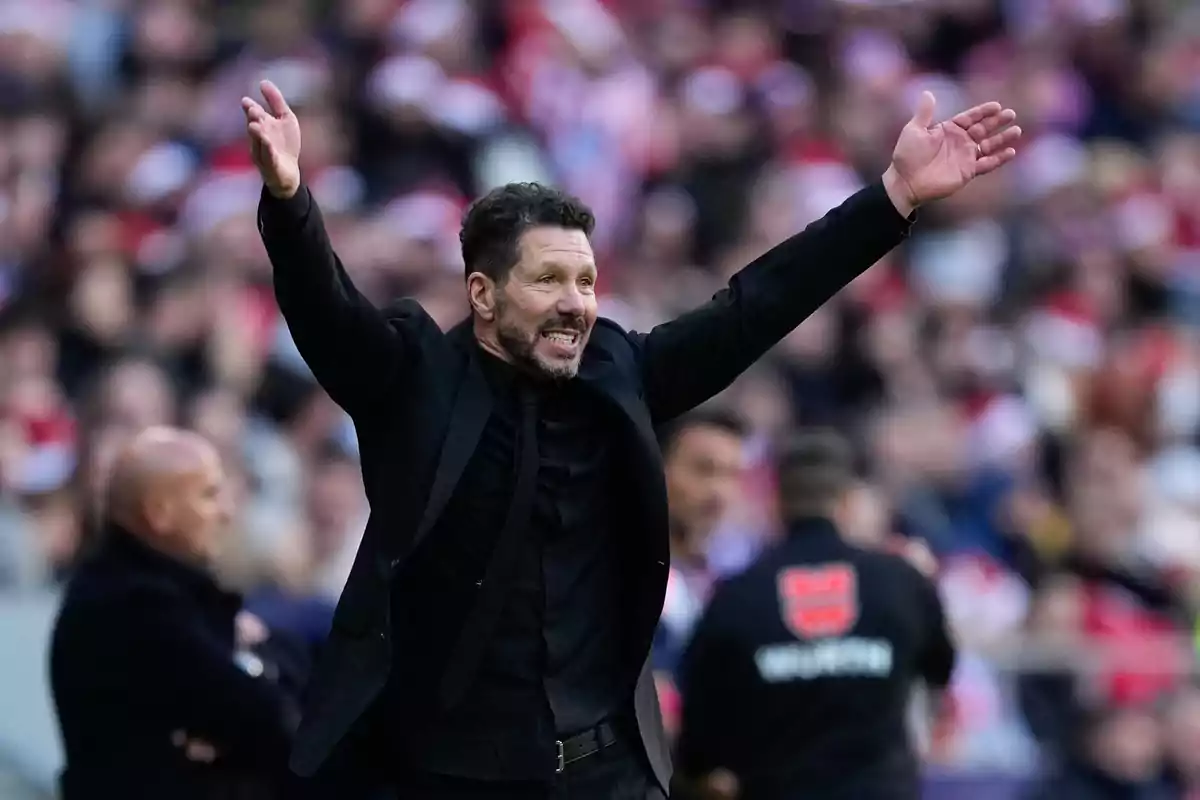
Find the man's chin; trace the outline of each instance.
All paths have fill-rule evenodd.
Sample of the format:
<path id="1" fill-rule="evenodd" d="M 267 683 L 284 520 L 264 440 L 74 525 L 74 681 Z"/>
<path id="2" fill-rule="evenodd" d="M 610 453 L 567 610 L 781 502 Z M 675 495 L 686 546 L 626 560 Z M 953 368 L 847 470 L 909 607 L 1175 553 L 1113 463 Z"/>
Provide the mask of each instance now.
<path id="1" fill-rule="evenodd" d="M 578 357 L 570 359 L 550 359 L 539 356 L 535 356 L 533 363 L 538 373 L 548 379 L 558 381 L 570 380 L 577 375 L 580 361 Z"/>

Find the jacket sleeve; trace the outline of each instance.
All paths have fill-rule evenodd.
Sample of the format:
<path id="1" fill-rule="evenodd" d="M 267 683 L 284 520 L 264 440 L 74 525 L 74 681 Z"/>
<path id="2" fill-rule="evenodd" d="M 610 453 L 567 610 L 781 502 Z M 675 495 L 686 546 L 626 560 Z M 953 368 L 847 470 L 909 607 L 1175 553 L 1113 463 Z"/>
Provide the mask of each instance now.
<path id="1" fill-rule="evenodd" d="M 284 200 L 273 197 L 264 186 L 258 210 L 258 228 L 272 266 L 275 297 L 300 354 L 330 397 L 352 416 L 361 415 L 378 406 L 401 381 L 415 351 L 403 312 L 389 319 L 356 289 L 331 245 L 319 207 L 305 185 L 291 198 Z"/>
<path id="2" fill-rule="evenodd" d="M 138 592 L 137 609 L 131 608 L 110 644 L 124 654 L 127 684 L 138 686 L 147 701 L 158 707 L 163 718 L 189 735 L 211 743 L 223 759 L 274 768 L 287 762 L 296 710 L 284 690 L 265 678 L 255 677 L 236 662 L 230 644 L 212 635 L 202 625 L 190 624 L 193 616 L 169 595 L 159 592 Z"/>
<path id="3" fill-rule="evenodd" d="M 629 334 L 640 357 L 645 396 L 654 424 L 659 425 L 705 402 L 723 389 L 835 294 L 899 244 L 908 235 L 913 219 L 900 216 L 879 181 L 854 195 L 801 232 L 779 244 L 734 275 L 727 286 L 707 304 L 676 319 L 657 326 L 646 334 Z"/>

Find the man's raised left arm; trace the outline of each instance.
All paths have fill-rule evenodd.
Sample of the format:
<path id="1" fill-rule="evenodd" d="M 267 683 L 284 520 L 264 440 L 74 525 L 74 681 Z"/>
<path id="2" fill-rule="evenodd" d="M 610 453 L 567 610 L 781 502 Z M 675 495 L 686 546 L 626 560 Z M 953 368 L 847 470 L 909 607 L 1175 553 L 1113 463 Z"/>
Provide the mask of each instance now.
<path id="1" fill-rule="evenodd" d="M 992 172 L 1015 157 L 1014 145 L 1022 132 L 1012 124 L 1016 113 L 993 102 L 971 108 L 942 123 L 933 124 L 934 99 L 926 92 L 915 115 L 901 133 L 885 176 L 739 271 L 708 304 L 642 334 L 630 334 L 639 352 L 646 401 L 655 424 L 662 424 L 715 396 L 834 295 L 898 245 L 907 237 L 918 205 L 953 194 L 976 177 Z"/>

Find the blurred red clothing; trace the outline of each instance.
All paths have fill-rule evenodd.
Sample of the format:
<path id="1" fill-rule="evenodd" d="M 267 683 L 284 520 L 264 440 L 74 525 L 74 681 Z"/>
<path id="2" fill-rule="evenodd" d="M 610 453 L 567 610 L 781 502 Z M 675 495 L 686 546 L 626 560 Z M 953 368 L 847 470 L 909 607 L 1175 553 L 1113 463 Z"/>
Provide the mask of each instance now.
<path id="1" fill-rule="evenodd" d="M 1176 685 L 1188 669 L 1188 654 L 1185 648 L 1173 646 L 1171 642 L 1182 633 L 1171 619 L 1162 613 L 1149 609 L 1130 593 L 1119 587 L 1094 583 L 1085 587 L 1084 630 L 1096 642 L 1106 646 L 1105 652 L 1111 660 L 1114 654 L 1120 654 L 1120 660 L 1101 673 L 1101 690 L 1112 703 L 1119 705 L 1138 705 L 1152 700 Z"/>

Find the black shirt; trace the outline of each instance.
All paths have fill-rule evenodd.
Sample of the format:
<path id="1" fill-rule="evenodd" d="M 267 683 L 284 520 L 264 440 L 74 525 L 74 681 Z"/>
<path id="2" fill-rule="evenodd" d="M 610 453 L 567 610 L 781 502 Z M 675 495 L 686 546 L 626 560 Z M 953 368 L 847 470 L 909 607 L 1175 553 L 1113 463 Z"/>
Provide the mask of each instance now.
<path id="1" fill-rule="evenodd" d="M 679 749 L 680 770 L 696 777 L 721 766 L 738 775 L 744 800 L 774 800 L 802 795 L 823 800 L 900 800 L 920 798 L 916 757 L 910 747 L 907 720 L 914 684 L 920 678 L 935 689 L 947 685 L 955 659 L 935 586 L 898 555 L 856 548 L 843 541 L 830 522 L 814 518 L 795 525 L 785 539 L 742 574 L 718 587 L 684 655 L 680 671 L 684 713 Z"/>
<path id="2" fill-rule="evenodd" d="M 476 779 L 523 780 L 551 777 L 556 763 L 555 741 L 597 724 L 613 714 L 618 697 L 618 601 L 615 550 L 610 522 L 612 474 L 607 410 L 576 381 L 548 382 L 534 380 L 481 350 L 478 355 L 494 399 L 492 415 L 440 521 L 397 579 L 392 616 L 399 647 L 406 641 L 436 649 L 430 664 L 444 664 L 452 657 L 460 623 L 471 611 L 514 492 L 521 394 L 532 394 L 537 411 L 538 472 L 533 507 L 520 540 L 516 569 L 504 591 L 503 608 L 473 682 L 465 696 L 450 709 L 423 708 L 428 724 L 409 738 L 408 756 L 420 768 Z M 417 676 L 397 666 L 391 680 L 417 681 L 436 687 L 439 667 Z M 445 599 L 435 610 L 411 601 L 412 596 Z M 412 729 L 408 720 L 396 719 L 398 729 Z M 406 715 L 407 709 L 394 709 L 390 713 Z"/>

